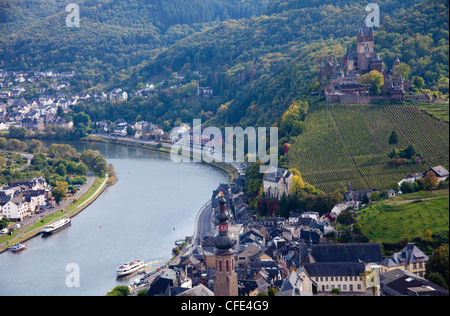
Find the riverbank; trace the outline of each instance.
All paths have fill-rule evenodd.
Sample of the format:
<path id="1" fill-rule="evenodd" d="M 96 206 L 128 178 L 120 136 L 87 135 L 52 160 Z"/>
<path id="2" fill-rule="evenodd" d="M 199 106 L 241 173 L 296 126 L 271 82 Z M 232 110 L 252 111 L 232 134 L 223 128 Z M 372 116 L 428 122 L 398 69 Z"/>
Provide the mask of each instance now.
<path id="1" fill-rule="evenodd" d="M 91 142 L 105 143 L 109 143 L 138 148 L 144 149 L 155 152 L 161 153 L 166 155 L 170 155 L 171 148 L 172 144 L 168 143 L 161 143 L 153 141 L 145 141 L 137 139 L 129 138 L 124 138 L 114 137 L 107 135 L 94 134 L 96 135 L 90 135 L 82 139 L 82 141 Z M 228 174 L 230 184 L 238 175 L 238 171 L 230 164 L 223 162 L 206 162 L 202 161 L 201 163 L 211 166 L 219 170 Z"/>
<path id="2" fill-rule="evenodd" d="M 44 217 L 38 219 L 38 221 L 28 223 L 13 232 L 12 238 L 6 238 L 0 245 L 0 254 L 8 250 L 8 247 L 17 243 L 22 243 L 41 234 L 42 227 L 65 217 L 72 218 L 81 212 L 94 202 L 108 186 L 109 178 L 107 174 L 104 178 L 100 178 L 96 177 L 87 190 L 78 197 L 76 196 L 72 199 L 68 200 L 68 204 L 55 210 Z M 4 238 L 9 236 L 1 236 Z"/>

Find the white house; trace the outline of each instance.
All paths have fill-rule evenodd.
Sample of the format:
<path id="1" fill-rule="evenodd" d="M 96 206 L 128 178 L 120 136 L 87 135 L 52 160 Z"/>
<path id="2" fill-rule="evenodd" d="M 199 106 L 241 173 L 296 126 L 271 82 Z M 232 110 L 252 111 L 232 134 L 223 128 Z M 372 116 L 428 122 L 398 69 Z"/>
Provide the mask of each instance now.
<path id="1" fill-rule="evenodd" d="M 309 218 L 313 220 L 318 221 L 320 216 L 318 212 L 303 212 L 301 215 L 302 218 Z"/>
<path id="2" fill-rule="evenodd" d="M 128 98 L 128 93 L 119 88 L 116 88 L 110 92 L 110 101 L 114 101 L 127 100 Z"/>
<path id="3" fill-rule="evenodd" d="M 3 218 L 3 216 L 9 219 L 10 220 L 17 220 L 21 221 L 22 220 L 28 215 L 29 215 L 29 205 L 26 201 L 21 195 L 20 197 L 14 198 L 8 201 L 4 201 L 0 202 L 1 211 L 1 215 Z"/>

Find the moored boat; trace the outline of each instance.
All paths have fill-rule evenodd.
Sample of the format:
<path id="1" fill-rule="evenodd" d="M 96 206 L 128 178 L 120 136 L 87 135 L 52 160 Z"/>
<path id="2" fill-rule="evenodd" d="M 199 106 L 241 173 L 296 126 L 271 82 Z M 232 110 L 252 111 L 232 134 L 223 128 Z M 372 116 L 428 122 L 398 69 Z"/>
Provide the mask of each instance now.
<path id="1" fill-rule="evenodd" d="M 133 273 L 142 269 L 146 267 L 145 266 L 144 261 L 140 260 L 135 260 L 128 262 L 121 265 L 117 268 L 116 273 L 116 274 L 118 277 L 127 275 Z"/>
<path id="2" fill-rule="evenodd" d="M 65 227 L 69 226 L 71 223 L 71 222 L 70 218 L 65 218 L 63 219 L 53 223 L 46 226 L 42 229 L 42 232 L 44 235 L 48 235 L 58 231 Z"/>
<path id="3" fill-rule="evenodd" d="M 11 252 L 16 253 L 22 251 L 26 249 L 26 245 L 22 244 L 17 244 L 15 245 L 10 248 Z"/>

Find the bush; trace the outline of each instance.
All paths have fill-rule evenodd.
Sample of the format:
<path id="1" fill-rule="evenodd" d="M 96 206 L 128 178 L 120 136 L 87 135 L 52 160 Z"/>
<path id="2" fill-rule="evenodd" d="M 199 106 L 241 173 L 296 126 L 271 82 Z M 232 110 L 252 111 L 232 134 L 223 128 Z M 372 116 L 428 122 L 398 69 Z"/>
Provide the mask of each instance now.
<path id="1" fill-rule="evenodd" d="M 115 287 L 112 291 L 107 294 L 107 296 L 129 296 L 130 292 L 128 286 L 122 285 Z"/>

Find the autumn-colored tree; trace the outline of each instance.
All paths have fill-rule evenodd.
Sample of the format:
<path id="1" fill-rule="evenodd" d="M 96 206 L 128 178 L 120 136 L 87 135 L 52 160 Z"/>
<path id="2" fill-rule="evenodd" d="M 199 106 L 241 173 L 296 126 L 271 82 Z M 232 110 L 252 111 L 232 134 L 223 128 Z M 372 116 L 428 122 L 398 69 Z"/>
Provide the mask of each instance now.
<path id="1" fill-rule="evenodd" d="M 300 190 L 304 188 L 305 186 L 305 184 L 301 176 L 302 175 L 294 175 L 292 181 L 290 190 L 289 194 L 294 195 L 300 192 Z"/>
<path id="2" fill-rule="evenodd" d="M 430 170 L 431 171 L 428 171 L 424 179 L 424 183 L 426 188 L 432 190 L 432 189 L 437 187 L 438 185 L 438 179 L 435 174 L 435 173 Z"/>

